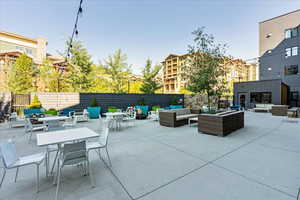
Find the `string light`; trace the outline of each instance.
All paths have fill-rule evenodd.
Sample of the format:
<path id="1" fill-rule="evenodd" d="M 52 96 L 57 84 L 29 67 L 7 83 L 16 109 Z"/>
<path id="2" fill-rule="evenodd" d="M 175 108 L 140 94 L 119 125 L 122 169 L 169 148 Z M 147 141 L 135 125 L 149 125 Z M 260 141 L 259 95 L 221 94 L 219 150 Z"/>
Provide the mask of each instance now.
<path id="1" fill-rule="evenodd" d="M 79 33 L 77 26 L 78 28 L 78 22 L 79 16 L 82 16 L 83 11 L 82 6 L 83 0 L 80 0 L 79 6 L 76 17 L 75 23 L 72 34 L 69 44 L 66 56 L 66 62 L 70 56 L 70 51 L 73 46 L 72 45 L 74 37 L 75 36 L 77 37 Z"/>

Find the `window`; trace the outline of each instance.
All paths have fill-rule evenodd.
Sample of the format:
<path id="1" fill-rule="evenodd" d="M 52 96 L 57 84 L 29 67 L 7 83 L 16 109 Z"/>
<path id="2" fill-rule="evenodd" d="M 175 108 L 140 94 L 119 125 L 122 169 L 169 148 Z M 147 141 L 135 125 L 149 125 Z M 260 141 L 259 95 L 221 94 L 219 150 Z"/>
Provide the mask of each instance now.
<path id="1" fill-rule="evenodd" d="M 285 37 L 286 39 L 291 38 L 297 37 L 298 35 L 298 28 L 291 28 L 293 29 L 289 29 L 285 30 Z"/>
<path id="2" fill-rule="evenodd" d="M 290 95 L 290 99 L 293 101 L 298 101 L 298 98 L 299 94 L 296 90 L 296 92 L 291 92 Z"/>
<path id="3" fill-rule="evenodd" d="M 32 55 L 32 49 L 28 49 L 27 47 L 26 52 L 26 54 Z"/>
<path id="4" fill-rule="evenodd" d="M 293 75 L 298 74 L 298 65 L 292 65 L 290 66 L 285 66 L 285 70 L 283 71 L 285 71 L 285 75 Z"/>
<path id="5" fill-rule="evenodd" d="M 285 57 L 287 58 L 291 56 L 291 48 L 286 48 L 285 51 Z"/>
<path id="6" fill-rule="evenodd" d="M 270 92 L 252 92 L 251 94 L 250 92 L 251 103 L 271 103 L 272 101 L 272 93 Z"/>
<path id="7" fill-rule="evenodd" d="M 298 47 L 293 47 L 291 48 L 286 48 L 285 51 L 285 58 L 287 58 L 291 56 L 297 56 L 298 54 Z"/>
<path id="8" fill-rule="evenodd" d="M 293 47 L 292 50 L 291 55 L 293 56 L 297 56 L 298 54 L 298 47 Z"/>

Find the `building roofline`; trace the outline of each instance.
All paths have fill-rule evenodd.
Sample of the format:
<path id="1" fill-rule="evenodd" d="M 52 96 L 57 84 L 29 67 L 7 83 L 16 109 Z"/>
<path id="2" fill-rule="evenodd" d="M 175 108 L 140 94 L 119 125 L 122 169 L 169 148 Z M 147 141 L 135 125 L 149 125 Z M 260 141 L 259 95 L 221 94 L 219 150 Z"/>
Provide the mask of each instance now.
<path id="1" fill-rule="evenodd" d="M 33 43 L 37 43 L 37 40 L 32 38 L 31 38 L 21 35 L 9 32 L 1 30 L 0 29 L 0 34 L 2 34 L 10 37 L 14 37 L 19 39 L 28 41 Z"/>
<path id="2" fill-rule="evenodd" d="M 279 18 L 293 13 L 298 12 L 300 11 L 300 9 L 297 9 L 297 10 L 286 13 L 272 18 L 259 22 L 259 24 L 267 22 L 277 18 Z"/>
<path id="3" fill-rule="evenodd" d="M 275 81 L 282 81 L 280 82 L 286 84 L 281 80 L 283 79 L 268 79 L 266 80 L 260 80 L 250 81 L 236 82 L 233 84 L 242 84 L 251 83 L 260 82 Z"/>

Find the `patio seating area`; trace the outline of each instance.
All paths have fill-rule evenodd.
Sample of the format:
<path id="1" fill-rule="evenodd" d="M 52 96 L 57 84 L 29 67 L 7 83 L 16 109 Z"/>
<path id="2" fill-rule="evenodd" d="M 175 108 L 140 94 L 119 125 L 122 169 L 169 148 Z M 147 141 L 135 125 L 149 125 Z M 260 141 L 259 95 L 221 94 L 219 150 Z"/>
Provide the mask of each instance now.
<path id="1" fill-rule="evenodd" d="M 116 126 L 118 130 L 110 129 L 107 148 L 108 148 L 111 165 L 99 159 L 98 151 L 92 151 L 88 154 L 90 173 L 87 177 L 79 173 L 79 168 L 65 165 L 60 179 L 59 199 L 70 200 L 78 199 L 85 200 L 97 199 L 114 200 L 181 200 L 185 199 L 192 200 L 206 199 L 213 200 L 231 200 L 235 199 L 248 200 L 295 200 L 300 184 L 300 176 L 298 170 L 300 166 L 300 131 L 299 118 L 289 118 L 281 116 L 273 116 L 267 113 L 246 112 L 244 115 L 244 128 L 238 130 L 225 137 L 217 137 L 205 134 L 199 134 L 197 126 L 184 125 L 176 128 L 161 126 L 157 120 L 134 120 L 134 126 Z M 36 165 L 24 166 L 18 170 L 18 181 L 15 182 L 15 169 L 7 170 L 5 179 L 0 190 L 0 200 L 16 200 L 23 199 L 54 200 L 57 186 L 53 184 L 53 179 L 46 176 L 46 166 L 43 162 L 39 167 L 39 193 L 36 192 Z M 0 123 L 0 142 L 11 140 L 15 141 L 18 156 L 24 156 L 44 152 L 48 148 L 42 145 L 38 146 L 36 134 L 51 134 L 51 132 L 32 133 L 30 144 L 23 128 L 10 128 L 8 123 Z M 79 123 L 63 131 L 72 130 L 76 128 L 88 129 L 97 134 L 102 127 L 101 119 L 91 119 L 85 122 Z M 86 145 L 98 142 L 100 138 L 90 138 Z M 54 152 L 49 160 L 49 164 L 54 162 Z M 0 178 L 3 172 L 0 167 Z"/>

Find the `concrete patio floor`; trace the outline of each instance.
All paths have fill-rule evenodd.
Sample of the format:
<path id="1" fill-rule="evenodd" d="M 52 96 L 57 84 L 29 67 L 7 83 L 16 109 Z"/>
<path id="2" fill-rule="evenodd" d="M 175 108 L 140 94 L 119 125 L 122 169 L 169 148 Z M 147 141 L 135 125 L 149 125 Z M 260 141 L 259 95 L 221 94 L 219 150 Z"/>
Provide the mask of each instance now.
<path id="1" fill-rule="evenodd" d="M 300 184 L 300 132 L 299 119 L 289 119 L 285 117 L 276 117 L 266 113 L 255 113 L 245 112 L 245 127 L 224 138 L 202 134 L 198 134 L 196 126 L 185 126 L 177 128 L 161 127 L 158 122 L 147 120 L 137 121 L 136 127 L 124 128 L 121 132 L 110 132 L 109 149 L 112 162 L 111 169 L 107 168 L 93 152 L 91 158 L 92 173 L 97 187 L 92 188 L 88 177 L 80 176 L 76 167 L 64 167 L 60 199 L 71 200 L 92 200 L 96 199 L 113 200 L 130 200 L 134 199 L 147 200 L 233 200 L 295 200 Z M 44 165 L 41 169 L 40 193 L 36 193 L 36 173 L 35 166 L 20 168 L 18 181 L 14 183 L 15 170 L 9 170 L 0 192 L 0 200 L 54 200 L 56 187 L 45 176 Z M 37 147 L 35 138 L 30 145 L 21 128 L 8 129 L 7 124 L 0 124 L 0 142 L 11 138 L 16 141 L 18 152 L 22 155 L 43 151 L 45 149 Z M 87 123 L 80 123 L 79 126 L 86 126 L 97 131 L 97 119 Z"/>

